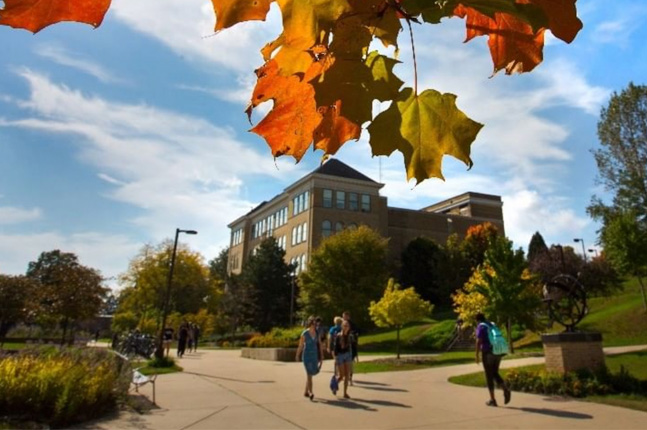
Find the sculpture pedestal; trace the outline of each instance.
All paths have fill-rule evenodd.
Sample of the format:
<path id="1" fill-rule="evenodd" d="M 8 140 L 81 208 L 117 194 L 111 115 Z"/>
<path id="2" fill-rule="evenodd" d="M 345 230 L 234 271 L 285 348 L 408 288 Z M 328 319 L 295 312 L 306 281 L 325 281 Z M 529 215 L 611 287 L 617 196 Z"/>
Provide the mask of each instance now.
<path id="1" fill-rule="evenodd" d="M 584 368 L 595 370 L 601 367 L 605 364 L 602 346 L 602 337 L 601 333 L 568 332 L 563 333 L 549 334 L 542 334 L 542 339 L 545 356 L 545 362 L 546 370 L 561 373 L 565 373 Z"/>

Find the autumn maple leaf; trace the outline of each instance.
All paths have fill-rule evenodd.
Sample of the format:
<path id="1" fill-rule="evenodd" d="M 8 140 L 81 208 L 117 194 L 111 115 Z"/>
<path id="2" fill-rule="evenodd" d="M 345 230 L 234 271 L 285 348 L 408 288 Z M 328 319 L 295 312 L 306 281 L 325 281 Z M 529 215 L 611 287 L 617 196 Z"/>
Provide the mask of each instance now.
<path id="1" fill-rule="evenodd" d="M 95 27 L 100 25 L 111 3 L 111 0 L 4 0 L 4 9 L 0 10 L 0 24 L 23 29 L 36 33 L 48 26 L 63 21 L 72 21 L 89 24 Z"/>

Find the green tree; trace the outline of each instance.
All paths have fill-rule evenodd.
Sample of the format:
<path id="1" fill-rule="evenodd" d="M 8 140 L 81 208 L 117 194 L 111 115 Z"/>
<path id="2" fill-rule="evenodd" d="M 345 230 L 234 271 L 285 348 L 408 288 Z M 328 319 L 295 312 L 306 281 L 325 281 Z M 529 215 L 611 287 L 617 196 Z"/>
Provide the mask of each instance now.
<path id="1" fill-rule="evenodd" d="M 34 296 L 36 291 L 34 282 L 25 276 L 13 276 L 0 274 L 0 348 L 4 343 L 5 337 L 8 332 L 15 324 L 28 320 L 35 310 Z"/>
<path id="2" fill-rule="evenodd" d="M 229 249 L 228 247 L 221 250 L 218 256 L 209 261 L 209 265 L 210 275 L 212 278 L 216 278 L 226 282 L 229 278 L 228 267 L 228 259 Z"/>
<path id="3" fill-rule="evenodd" d="M 528 253 L 527 258 L 529 262 L 531 262 L 540 256 L 548 252 L 548 248 L 541 234 L 538 231 L 533 234 L 529 243 L 528 249 Z"/>
<path id="4" fill-rule="evenodd" d="M 369 308 L 369 313 L 372 320 L 378 327 L 396 327 L 396 342 L 397 358 L 400 359 L 400 329 L 406 324 L 417 321 L 429 316 L 434 306 L 427 301 L 423 300 L 413 287 L 402 290 L 392 277 L 390 278 L 386 288 L 382 297 L 379 301 L 371 301 Z"/>
<path id="5" fill-rule="evenodd" d="M 242 269 L 240 282 L 252 289 L 253 300 L 255 311 L 254 326 L 262 332 L 266 332 L 276 326 L 287 326 L 290 320 L 290 304 L 293 278 L 292 273 L 294 269 L 293 265 L 285 263 L 285 252 L 273 237 L 269 237 L 261 242 L 258 248 L 248 259 Z"/>
<path id="6" fill-rule="evenodd" d="M 644 308 L 647 313 L 647 298 L 645 292 L 644 278 L 647 274 L 647 226 L 645 222 L 639 222 L 636 212 L 630 210 L 618 212 L 606 219 L 600 233 L 600 239 L 604 249 L 604 254 L 619 272 L 637 277 L 641 290 Z"/>
<path id="7" fill-rule="evenodd" d="M 442 271 L 444 263 L 446 259 L 443 253 L 443 249 L 432 240 L 424 237 L 418 237 L 409 243 L 402 253 L 401 258 L 400 278 L 400 284 L 413 286 L 423 299 L 431 302 L 435 304 L 446 303 L 450 295 L 445 296 L 446 291 L 443 287 L 442 278 Z"/>
<path id="8" fill-rule="evenodd" d="M 58 250 L 41 253 L 37 261 L 29 262 L 26 276 L 38 283 L 38 295 L 41 313 L 49 320 L 58 322 L 63 330 L 62 340 L 64 344 L 68 328 L 73 327 L 77 321 L 94 316 L 99 312 L 109 289 L 102 286 L 102 278 L 97 270 L 81 265 L 78 261 L 78 257 L 72 253 L 65 253 Z"/>
<path id="9" fill-rule="evenodd" d="M 607 221 L 609 210 L 633 210 L 641 222 L 647 222 L 647 86 L 637 86 L 631 83 L 619 94 L 613 93 L 607 106 L 602 109 L 598 126 L 598 135 L 601 148 L 593 152 L 598 169 L 598 180 L 612 196 L 612 206 L 607 206 L 595 195 L 587 211 L 595 218 Z"/>
<path id="10" fill-rule="evenodd" d="M 468 324 L 473 321 L 473 311 L 481 311 L 487 315 L 499 325 L 505 325 L 511 350 L 514 353 L 511 335 L 511 327 L 513 323 L 519 323 L 531 329 L 536 327 L 536 312 L 541 304 L 541 288 L 539 284 L 527 268 L 527 263 L 522 249 L 513 250 L 511 241 L 504 237 L 497 237 L 490 241 L 490 245 L 485 254 L 484 262 L 475 271 L 466 289 L 454 295 L 454 300 L 458 313 Z M 470 294 L 481 295 L 482 301 L 476 297 L 469 297 Z M 475 303 L 483 308 L 473 310 Z M 466 307 L 468 316 L 461 307 Z"/>
<path id="11" fill-rule="evenodd" d="M 161 324 L 161 316 L 166 297 L 168 270 L 169 272 L 173 241 L 167 240 L 155 246 L 145 245 L 135 257 L 130 261 L 128 270 L 120 276 L 120 283 L 123 288 L 120 293 L 119 302 L 115 316 L 113 327 L 116 331 L 131 330 L 138 327 L 141 331 L 156 332 Z M 190 250 L 187 246 L 180 243 L 177 250 L 169 304 L 169 312 L 177 312 L 182 315 L 189 314 L 197 314 L 202 308 L 208 308 L 211 300 L 220 297 L 219 284 L 210 278 L 209 269 L 204 263 L 204 258 L 197 252 Z"/>
<path id="12" fill-rule="evenodd" d="M 302 316 L 319 315 L 326 321 L 330 321 L 344 310 L 350 311 L 353 317 L 353 321 L 361 326 L 370 324 L 368 306 L 371 301 L 379 299 L 388 278 L 386 263 L 387 249 L 387 241 L 376 232 L 365 226 L 361 226 L 355 229 L 347 229 L 325 239 L 312 254 L 306 271 L 299 276 L 299 300 Z"/>

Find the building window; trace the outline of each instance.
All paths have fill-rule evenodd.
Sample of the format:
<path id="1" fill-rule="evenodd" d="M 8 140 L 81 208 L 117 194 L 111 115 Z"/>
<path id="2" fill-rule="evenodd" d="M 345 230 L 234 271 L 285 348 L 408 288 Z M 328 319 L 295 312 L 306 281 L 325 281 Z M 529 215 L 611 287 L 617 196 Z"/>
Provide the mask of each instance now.
<path id="1" fill-rule="evenodd" d="M 335 227 L 335 232 L 340 232 L 342 231 L 344 227 L 342 222 L 336 222 Z"/>
<path id="2" fill-rule="evenodd" d="M 348 226 L 349 229 L 355 229 L 357 228 L 357 224 L 353 223 L 350 223 Z"/>
<path id="3" fill-rule="evenodd" d="M 297 226 L 296 241 L 297 243 L 301 243 L 302 241 L 303 226 L 302 225 L 298 225 L 300 226 Z"/>
<path id="4" fill-rule="evenodd" d="M 304 197 L 304 210 L 308 210 L 309 206 L 309 191 L 305 191 L 303 195 Z"/>
<path id="5" fill-rule="evenodd" d="M 336 208 L 339 209 L 345 209 L 345 192 L 343 191 L 336 191 Z"/>
<path id="6" fill-rule="evenodd" d="M 359 209 L 358 193 L 349 193 L 349 209 L 352 211 L 358 211 Z"/>
<path id="7" fill-rule="evenodd" d="M 307 234 L 308 226 L 307 222 L 303 224 L 303 229 L 301 238 L 303 239 L 300 241 L 304 242 L 307 241 Z"/>
<path id="8" fill-rule="evenodd" d="M 331 235 L 332 231 L 331 221 L 325 220 L 322 223 L 322 235 L 323 237 L 327 237 Z"/>
<path id="9" fill-rule="evenodd" d="M 300 271 L 305 271 L 306 269 L 306 255 L 304 254 L 302 254 L 300 258 Z"/>
<path id="10" fill-rule="evenodd" d="M 323 207 L 326 208 L 332 208 L 332 190 L 328 189 L 324 189 L 323 192 Z"/>
<path id="11" fill-rule="evenodd" d="M 362 212 L 370 212 L 371 208 L 370 200 L 370 196 L 366 194 L 362 194 L 361 202 L 362 206 L 361 208 Z"/>
<path id="12" fill-rule="evenodd" d="M 296 243 L 296 227 L 293 227 L 292 231 L 291 240 L 291 244 L 293 247 Z"/>

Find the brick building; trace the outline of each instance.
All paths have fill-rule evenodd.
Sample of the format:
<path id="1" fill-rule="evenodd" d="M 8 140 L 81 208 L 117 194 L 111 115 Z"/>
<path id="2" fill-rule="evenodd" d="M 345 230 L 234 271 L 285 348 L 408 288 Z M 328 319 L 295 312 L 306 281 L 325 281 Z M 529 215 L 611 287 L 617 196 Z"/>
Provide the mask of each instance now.
<path id="1" fill-rule="evenodd" d="M 389 240 L 389 256 L 396 260 L 409 242 L 418 237 L 424 236 L 443 244 L 452 232 L 463 236 L 470 226 L 489 221 L 496 225 L 504 234 L 502 203 L 500 196 L 468 192 L 417 210 L 389 207 L 386 197 L 380 196 L 379 190 L 384 186 L 334 158 L 289 186 L 280 194 L 260 204 L 249 212 L 229 224 L 231 235 L 229 255 L 229 273 L 239 273 L 246 259 L 266 236 L 273 235 L 286 253 L 286 261 L 298 263 L 297 272 L 306 269 L 309 254 L 319 245 L 321 239 L 343 229 L 356 227 L 361 224 L 371 227 Z"/>

